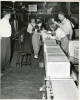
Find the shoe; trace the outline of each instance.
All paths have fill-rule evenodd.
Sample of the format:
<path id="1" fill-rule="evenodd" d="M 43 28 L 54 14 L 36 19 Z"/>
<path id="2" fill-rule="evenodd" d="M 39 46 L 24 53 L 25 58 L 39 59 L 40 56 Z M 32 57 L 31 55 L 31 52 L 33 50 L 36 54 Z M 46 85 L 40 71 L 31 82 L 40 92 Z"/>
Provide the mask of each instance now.
<path id="1" fill-rule="evenodd" d="M 34 58 L 37 59 L 38 59 L 38 55 L 35 55 Z"/>

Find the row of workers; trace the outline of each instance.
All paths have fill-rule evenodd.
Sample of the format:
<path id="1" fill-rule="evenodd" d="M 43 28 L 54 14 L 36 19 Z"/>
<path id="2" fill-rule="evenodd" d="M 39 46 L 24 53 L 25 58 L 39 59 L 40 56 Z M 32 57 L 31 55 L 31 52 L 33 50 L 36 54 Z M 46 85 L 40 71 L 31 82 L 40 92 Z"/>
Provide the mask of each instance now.
<path id="1" fill-rule="evenodd" d="M 72 40 L 73 33 L 73 29 L 71 29 L 75 26 L 74 25 L 70 20 L 66 18 L 63 12 L 60 12 L 58 15 L 59 20 L 61 21 L 59 22 L 55 21 L 55 19 L 54 18 L 50 18 L 47 22 L 47 29 L 44 28 L 46 27 L 42 27 L 42 23 L 41 18 L 38 18 L 36 23 L 35 24 L 35 19 L 33 18 L 31 18 L 31 22 L 28 24 L 27 31 L 30 36 L 30 40 L 31 44 L 30 42 L 31 49 L 31 51 L 33 46 L 34 54 L 34 58 L 38 58 L 38 55 L 40 47 L 41 42 L 41 38 L 39 32 L 40 34 L 42 30 L 46 30 L 48 32 L 49 30 L 52 34 L 50 35 L 54 35 L 52 36 L 56 35 L 56 39 L 58 44 L 59 44 L 66 54 L 68 57 L 69 51 L 69 47 L 68 49 L 69 45 L 69 40 Z"/>
<path id="2" fill-rule="evenodd" d="M 54 19 L 54 18 L 48 20 L 47 25 L 47 32 L 48 30 L 52 31 L 53 35 L 56 33 L 57 39 L 57 41 L 60 45 L 66 54 L 68 55 L 68 44 L 70 39 L 72 39 L 72 35 L 73 33 L 72 28 L 73 24 L 67 19 L 65 17 L 64 13 L 60 12 L 58 15 L 59 20 L 60 18 L 61 23 L 57 23 Z M 0 31 L 1 47 L 1 69 L 5 69 L 6 64 L 8 67 L 10 64 L 11 49 L 11 45 L 10 42 L 11 44 L 10 37 L 12 32 L 11 31 L 11 26 L 9 22 L 9 20 L 11 17 L 11 13 L 8 11 L 3 11 L 3 17 L 0 21 L 1 33 Z M 35 20 L 36 19 L 32 18 L 30 23 L 28 24 L 27 31 L 30 35 L 30 40 L 31 44 L 30 42 L 31 50 L 33 46 L 34 54 L 34 58 L 38 58 L 38 55 L 40 47 L 40 39 L 41 39 L 39 34 L 37 34 L 41 32 L 41 30 L 44 30 L 44 28 L 40 26 L 42 26 L 42 22 L 41 19 L 37 19 L 37 21 L 35 24 Z"/>
<path id="3" fill-rule="evenodd" d="M 75 60 L 72 60 L 75 58 L 71 57 L 70 58 L 69 51 L 69 41 L 72 40 L 73 35 L 73 31 L 74 25 L 70 20 L 66 18 L 63 12 L 60 12 L 58 15 L 58 17 L 60 21 L 61 22 L 57 22 L 54 18 L 50 18 L 47 22 L 46 28 L 47 26 L 46 30 L 45 27 L 42 27 L 42 23 L 43 24 L 41 20 L 42 19 L 37 19 L 37 21 L 35 24 L 35 20 L 36 19 L 32 18 L 30 23 L 28 24 L 27 31 L 30 36 L 30 43 L 31 49 L 31 51 L 33 46 L 34 55 L 34 58 L 37 59 L 38 59 L 39 51 L 41 43 L 41 37 L 40 37 L 43 30 L 46 31 L 47 31 L 47 33 L 53 36 L 56 36 L 56 40 L 57 44 L 61 47 L 70 61 L 71 63 Z M 72 76 L 74 81 L 76 82 L 77 81 L 77 77 L 74 72 L 74 71 L 71 70 L 71 76 Z M 44 32 L 43 33 L 44 35 Z"/>

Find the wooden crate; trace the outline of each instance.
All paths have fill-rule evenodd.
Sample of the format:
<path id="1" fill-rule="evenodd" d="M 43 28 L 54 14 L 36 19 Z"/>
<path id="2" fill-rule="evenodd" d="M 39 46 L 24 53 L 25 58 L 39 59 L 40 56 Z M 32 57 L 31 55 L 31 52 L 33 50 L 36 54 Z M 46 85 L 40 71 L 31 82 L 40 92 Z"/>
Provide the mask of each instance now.
<path id="1" fill-rule="evenodd" d="M 69 44 L 69 56 L 79 59 L 79 41 L 70 41 Z"/>
<path id="2" fill-rule="evenodd" d="M 64 56 L 57 54 L 53 54 L 55 55 L 48 55 L 47 60 L 47 62 L 69 62 L 69 61 L 66 56 Z"/>
<path id="3" fill-rule="evenodd" d="M 55 54 L 53 53 L 58 54 L 56 53 L 64 54 L 63 50 L 59 47 L 54 47 L 56 46 L 52 47 L 47 47 L 47 53 L 52 53 Z"/>
<path id="4" fill-rule="evenodd" d="M 54 47 L 50 46 L 52 47 L 48 46 L 45 45 L 45 51 L 46 55 L 45 58 L 46 56 L 45 60 L 46 59 L 44 63 L 45 63 L 46 67 L 45 65 L 45 72 L 46 70 L 45 74 L 46 72 L 46 78 L 48 76 L 52 78 L 69 78 L 70 76 L 70 64 L 68 59 L 62 50 L 59 46 L 52 46 Z"/>
<path id="5" fill-rule="evenodd" d="M 47 45 L 45 46 L 58 46 L 58 44 L 57 44 L 55 39 L 47 39 L 43 42 Z"/>
<path id="6" fill-rule="evenodd" d="M 68 62 L 47 62 L 46 60 L 45 72 L 46 70 L 45 74 L 46 72 L 46 77 L 55 78 L 69 78 L 70 76 L 70 63 Z"/>

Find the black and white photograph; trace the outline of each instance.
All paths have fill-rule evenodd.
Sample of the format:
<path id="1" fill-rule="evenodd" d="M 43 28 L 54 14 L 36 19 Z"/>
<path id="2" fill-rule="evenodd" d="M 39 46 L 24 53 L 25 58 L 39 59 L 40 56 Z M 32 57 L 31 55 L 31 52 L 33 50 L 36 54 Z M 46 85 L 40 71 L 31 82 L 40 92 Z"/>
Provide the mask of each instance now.
<path id="1" fill-rule="evenodd" d="M 28 99 L 55 100 L 79 100 L 79 1 L 53 1 L 55 0 L 49 1 L 37 1 L 39 0 L 32 1 L 26 0 L 18 1 L 13 0 L 11 1 L 0 1 L 0 33 L 0 99 Z"/>

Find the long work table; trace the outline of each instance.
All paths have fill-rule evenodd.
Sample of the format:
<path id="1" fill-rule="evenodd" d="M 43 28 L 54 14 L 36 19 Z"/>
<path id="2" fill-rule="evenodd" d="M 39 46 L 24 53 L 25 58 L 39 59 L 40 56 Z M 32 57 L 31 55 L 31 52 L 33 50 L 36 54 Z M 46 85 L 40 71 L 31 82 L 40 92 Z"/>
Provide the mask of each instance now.
<path id="1" fill-rule="evenodd" d="M 53 39 L 49 38 L 44 38 L 47 36 L 42 35 L 43 41 L 43 47 L 44 57 L 45 73 L 45 86 L 46 84 L 45 88 L 46 87 L 45 91 L 46 89 L 45 94 L 46 94 L 45 98 L 49 100 L 78 100 L 78 89 L 75 84 L 71 76 L 70 75 L 70 63 L 67 57 L 63 51 L 60 47 L 56 42 L 56 40 L 54 37 Z"/>

